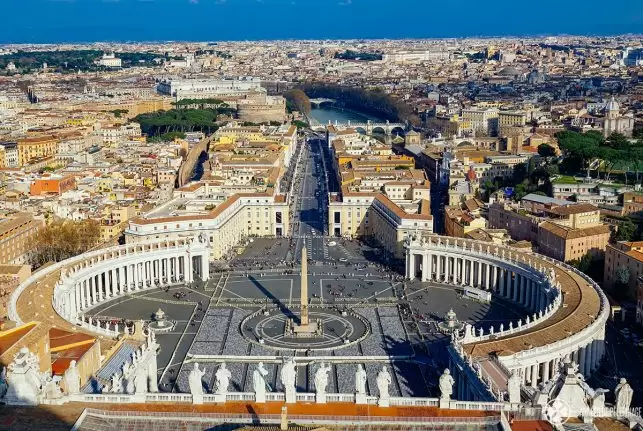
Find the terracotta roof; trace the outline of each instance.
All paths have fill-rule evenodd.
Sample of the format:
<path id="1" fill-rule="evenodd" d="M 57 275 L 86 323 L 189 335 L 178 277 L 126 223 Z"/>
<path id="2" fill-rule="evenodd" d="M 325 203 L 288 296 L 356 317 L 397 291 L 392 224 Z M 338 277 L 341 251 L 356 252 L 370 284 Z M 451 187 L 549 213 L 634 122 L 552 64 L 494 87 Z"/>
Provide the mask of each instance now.
<path id="1" fill-rule="evenodd" d="M 551 213 L 559 215 L 568 215 L 584 213 L 592 212 L 600 210 L 595 206 L 590 204 L 584 203 L 575 204 L 556 206 L 548 210 Z"/>
<path id="2" fill-rule="evenodd" d="M 610 233 L 610 229 L 608 225 L 602 225 L 585 228 L 572 228 L 554 223 L 550 222 L 544 222 L 539 227 L 550 232 L 555 235 L 567 240 Z"/>
<path id="3" fill-rule="evenodd" d="M 564 306 L 559 308 L 549 319 L 525 331 L 492 340 L 469 344 L 464 346 L 466 352 L 476 357 L 483 357 L 495 352 L 501 356 L 510 354 L 532 348 L 548 345 L 579 332 L 590 324 L 598 316 L 600 309 L 600 298 L 597 292 L 579 275 L 534 256 L 535 265 L 542 265 L 546 268 L 553 268 L 556 274 L 556 279 L 560 282 L 564 300 Z"/>

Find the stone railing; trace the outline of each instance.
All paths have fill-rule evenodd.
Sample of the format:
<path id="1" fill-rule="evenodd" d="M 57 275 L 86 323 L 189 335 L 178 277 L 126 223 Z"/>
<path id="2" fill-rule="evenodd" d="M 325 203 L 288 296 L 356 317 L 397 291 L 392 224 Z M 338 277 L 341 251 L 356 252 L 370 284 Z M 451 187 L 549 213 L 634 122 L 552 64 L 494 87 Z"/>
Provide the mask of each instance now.
<path id="1" fill-rule="evenodd" d="M 473 424 L 478 426 L 493 425 L 499 424 L 501 420 L 501 415 L 478 417 L 448 417 L 420 416 L 416 417 L 380 416 L 369 415 L 363 416 L 317 415 L 295 415 L 288 414 L 288 420 L 293 423 L 311 425 L 329 425 L 346 424 L 350 425 L 367 424 L 387 425 L 391 426 L 401 424 L 407 425 L 420 424 Z M 130 411 L 116 410 L 100 410 L 88 408 L 83 411 L 82 417 L 92 416 L 108 420 L 114 418 L 153 418 L 157 419 L 162 418 L 177 420 L 186 420 L 197 415 L 201 422 L 208 420 L 219 423 L 230 423 L 251 424 L 272 425 L 281 423 L 281 416 L 273 414 L 215 413 L 163 412 Z"/>
<path id="2" fill-rule="evenodd" d="M 465 333 L 464 337 L 457 341 L 464 344 L 475 343 L 516 334 L 532 328 L 546 321 L 558 311 L 562 305 L 562 295 L 558 294 L 550 304 L 546 308 L 544 313 L 541 311 L 534 313 L 531 317 L 527 316 L 526 320 L 519 319 L 514 326 L 513 322 L 509 322 L 509 326 L 505 329 L 501 323 L 497 332 L 492 325 L 485 335 L 484 328 L 480 327 L 471 329 L 472 333 Z M 477 331 L 478 335 L 474 335 Z"/>
<path id="3" fill-rule="evenodd" d="M 467 355 L 459 344 L 451 344 L 448 348 L 451 357 L 455 362 L 459 364 L 463 371 L 471 377 L 472 382 L 477 381 L 481 383 L 480 389 L 484 388 L 490 398 L 498 401 L 502 401 L 502 392 L 491 377 L 486 372 L 481 365 L 470 356 Z"/>
<path id="4" fill-rule="evenodd" d="M 149 393 L 137 394 L 120 394 L 114 393 L 92 394 L 81 394 L 67 395 L 55 400 L 43 400 L 45 404 L 63 404 L 70 402 L 106 404 L 128 404 L 156 402 L 161 403 L 193 403 L 193 396 L 188 393 L 165 393 L 161 392 Z M 512 407 L 509 403 L 496 402 L 464 401 L 450 400 L 449 409 L 462 409 L 478 411 L 511 411 Z M 402 407 L 440 407 L 440 400 L 436 398 L 404 397 L 390 397 L 390 405 Z M 356 398 L 355 394 L 326 393 L 326 402 L 355 403 Z M 251 392 L 235 392 L 226 394 L 226 402 L 255 401 L 255 394 Z M 316 403 L 316 393 L 297 393 L 297 403 Z M 285 394 L 281 392 L 268 392 L 266 396 L 266 402 L 285 402 Z M 214 394 L 203 394 L 203 404 L 216 403 Z M 377 405 L 379 397 L 371 396 L 366 396 L 366 405 Z"/>

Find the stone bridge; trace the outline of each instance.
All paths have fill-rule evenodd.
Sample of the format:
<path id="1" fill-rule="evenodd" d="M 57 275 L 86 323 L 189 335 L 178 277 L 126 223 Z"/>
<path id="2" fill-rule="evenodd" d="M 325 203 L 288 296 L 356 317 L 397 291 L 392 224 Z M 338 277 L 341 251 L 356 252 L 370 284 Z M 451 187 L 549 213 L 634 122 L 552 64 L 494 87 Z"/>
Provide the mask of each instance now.
<path id="1" fill-rule="evenodd" d="M 348 129 L 355 129 L 359 132 L 369 135 L 380 131 L 386 135 L 390 135 L 397 129 L 398 133 L 405 133 L 406 129 L 406 125 L 402 123 L 392 123 L 387 120 L 386 122 L 374 122 L 370 120 L 366 122 L 351 122 L 353 121 L 341 122 L 336 121 L 334 122 L 329 121 L 328 124 L 323 124 L 315 120 L 311 120 L 310 125 L 313 130 L 318 131 L 325 131 L 329 126 L 333 126 L 335 129 L 340 131 Z"/>
<path id="2" fill-rule="evenodd" d="M 311 98 L 313 99 L 309 99 L 311 104 L 313 105 L 320 106 L 325 103 L 329 103 L 331 104 L 336 102 L 336 100 L 335 99 L 325 98 Z"/>

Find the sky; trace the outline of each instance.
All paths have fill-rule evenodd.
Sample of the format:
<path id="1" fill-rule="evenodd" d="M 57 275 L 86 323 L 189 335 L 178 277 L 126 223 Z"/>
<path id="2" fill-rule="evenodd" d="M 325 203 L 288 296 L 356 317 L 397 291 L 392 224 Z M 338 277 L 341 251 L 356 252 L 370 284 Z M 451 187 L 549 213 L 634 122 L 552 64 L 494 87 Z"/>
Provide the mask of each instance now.
<path id="1" fill-rule="evenodd" d="M 567 34 L 582 35 L 611 35 L 643 32 L 643 0 L 539 0 L 530 2 L 511 0 L 134 0 L 0 0 L 1 21 L 0 28 L 0 43 L 37 43 L 115 41 L 207 41 L 230 40 L 294 39 L 405 38 L 439 38 L 443 37 L 547 35 Z"/>

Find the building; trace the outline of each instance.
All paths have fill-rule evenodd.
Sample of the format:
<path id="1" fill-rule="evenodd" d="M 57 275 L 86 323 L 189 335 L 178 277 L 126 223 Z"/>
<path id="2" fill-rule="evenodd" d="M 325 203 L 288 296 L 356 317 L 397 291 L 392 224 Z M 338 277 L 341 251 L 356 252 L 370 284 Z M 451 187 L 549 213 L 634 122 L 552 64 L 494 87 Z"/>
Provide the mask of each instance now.
<path id="1" fill-rule="evenodd" d="M 583 228 L 573 228 L 550 222 L 544 222 L 538 228 L 538 251 L 543 254 L 566 262 L 580 259 L 587 254 L 597 257 L 603 254 L 609 241 L 611 231 L 608 225 L 601 225 Z"/>
<path id="2" fill-rule="evenodd" d="M 614 244 L 608 244 L 605 252 L 604 275 L 603 286 L 606 291 L 613 291 L 618 287 L 626 290 L 618 293 L 626 294 L 629 298 L 638 298 L 639 284 L 639 280 L 643 275 L 643 241 L 630 242 L 622 241 Z"/>
<path id="3" fill-rule="evenodd" d="M 499 110 L 495 108 L 467 108 L 462 110 L 461 115 L 462 119 L 469 124 L 471 128 L 474 132 L 490 136 L 496 136 L 498 132 Z"/>
<path id="4" fill-rule="evenodd" d="M 588 253 L 594 256 L 602 255 L 608 243 L 610 235 L 610 227 L 600 222 L 600 210 L 595 206 L 584 203 L 574 203 L 529 193 L 519 204 L 501 200 L 489 206 L 489 229 L 505 229 L 515 241 L 531 241 L 542 254 L 564 261 L 576 260 L 581 258 Z"/>
<path id="5" fill-rule="evenodd" d="M 525 126 L 527 122 L 527 114 L 524 112 L 500 111 L 498 114 L 498 132 L 501 136 L 505 135 L 504 131 L 508 130 L 512 130 L 512 128 L 521 128 Z"/>
<path id="6" fill-rule="evenodd" d="M 29 213 L 10 213 L 3 215 L 0 219 L 0 263 L 5 264 L 24 264 L 29 262 L 32 253 L 35 249 L 37 243 L 36 239 L 39 232 L 44 226 L 44 221 L 35 219 Z"/>
<path id="7" fill-rule="evenodd" d="M 36 137 L 19 139 L 17 143 L 18 157 L 18 166 L 20 167 L 25 166 L 34 161 L 47 157 L 55 156 L 57 152 L 59 140 L 50 135 L 44 135 Z"/>
<path id="8" fill-rule="evenodd" d="M 4 167 L 11 168 L 17 168 L 19 165 L 19 157 L 18 146 L 16 142 L 1 142 L 0 146 L 2 146 L 4 150 L 2 154 L 4 157 L 3 163 Z"/>
<path id="9" fill-rule="evenodd" d="M 63 176 L 61 175 L 44 175 L 40 178 L 38 178 L 33 181 L 30 186 L 30 195 L 34 196 L 49 195 L 60 195 L 67 191 L 76 189 L 76 180 L 74 176 L 70 175 Z"/>
<path id="10" fill-rule="evenodd" d="M 96 61 L 97 65 L 110 68 L 120 68 L 122 65 L 122 60 L 116 57 L 114 53 L 104 53 L 102 57 Z"/>
<path id="11" fill-rule="evenodd" d="M 619 133 L 631 138 L 634 127 L 635 120 L 632 114 L 620 115 L 620 106 L 613 97 L 607 105 L 606 105 L 604 117 L 598 122 L 599 127 L 602 126 L 604 136 L 608 137 L 613 133 Z"/>

